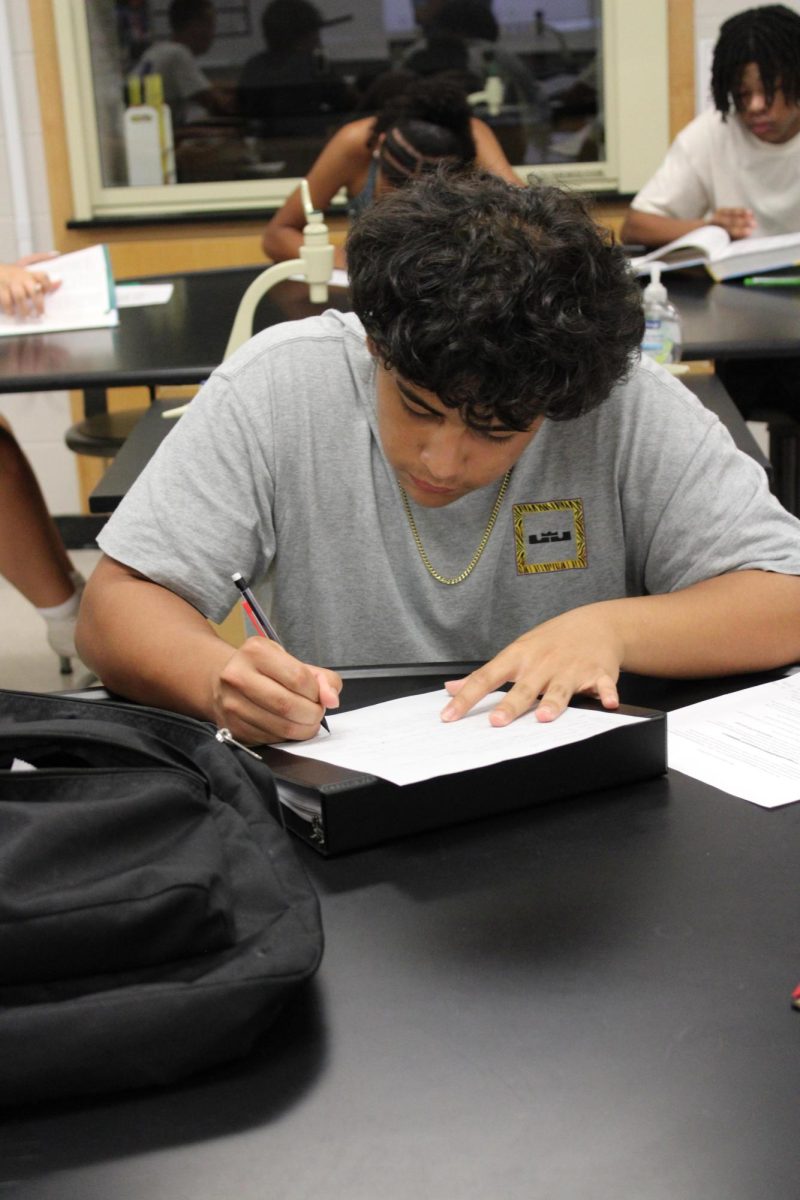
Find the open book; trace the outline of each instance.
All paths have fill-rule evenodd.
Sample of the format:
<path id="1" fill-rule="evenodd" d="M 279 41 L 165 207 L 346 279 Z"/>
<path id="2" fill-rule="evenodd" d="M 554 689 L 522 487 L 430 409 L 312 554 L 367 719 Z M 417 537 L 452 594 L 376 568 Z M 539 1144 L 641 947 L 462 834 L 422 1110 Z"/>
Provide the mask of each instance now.
<path id="1" fill-rule="evenodd" d="M 49 333 L 114 326 L 118 324 L 115 289 L 107 246 L 96 245 L 31 265 L 31 269 L 61 280 L 61 286 L 55 291 L 46 295 L 44 312 L 40 315 L 17 317 L 0 313 L 0 336 L 17 336 L 21 334 Z"/>
<path id="2" fill-rule="evenodd" d="M 800 265 L 800 233 L 732 240 L 726 230 L 715 224 L 700 227 L 649 253 L 629 259 L 632 270 L 637 274 L 647 274 L 651 262 L 657 261 L 663 263 L 666 270 L 699 265 L 705 266 L 710 275 L 717 282 L 746 275 Z"/>

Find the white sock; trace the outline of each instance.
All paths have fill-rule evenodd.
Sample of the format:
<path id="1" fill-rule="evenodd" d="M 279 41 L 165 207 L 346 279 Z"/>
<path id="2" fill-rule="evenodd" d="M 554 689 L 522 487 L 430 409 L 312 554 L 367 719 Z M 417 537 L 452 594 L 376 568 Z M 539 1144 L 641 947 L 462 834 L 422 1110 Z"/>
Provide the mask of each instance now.
<path id="1" fill-rule="evenodd" d="M 53 606 L 36 608 L 40 615 L 47 621 L 62 620 L 76 615 L 79 607 L 82 589 L 76 591 L 65 601 L 60 604 Z"/>

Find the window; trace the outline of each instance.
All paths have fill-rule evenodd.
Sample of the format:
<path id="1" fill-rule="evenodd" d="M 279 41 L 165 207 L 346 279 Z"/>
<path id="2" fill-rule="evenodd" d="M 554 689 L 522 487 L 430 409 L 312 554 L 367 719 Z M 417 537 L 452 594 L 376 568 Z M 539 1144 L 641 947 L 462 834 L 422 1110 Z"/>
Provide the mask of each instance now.
<path id="1" fill-rule="evenodd" d="M 53 0 L 76 218 L 277 208 L 314 160 L 332 132 L 343 123 L 374 112 L 375 97 L 399 71 L 421 74 L 454 71 L 474 103 L 474 112 L 492 127 L 511 161 L 520 172 L 594 191 L 634 192 L 659 163 L 668 143 L 666 0 L 550 0 L 534 10 L 520 0 L 330 0 L 214 0 L 205 26 L 171 32 L 168 0 Z M 153 86 L 166 94 L 173 127 L 174 160 L 168 152 L 170 138 L 142 101 L 159 101 Z M 272 20 L 262 27 L 265 8 Z"/>

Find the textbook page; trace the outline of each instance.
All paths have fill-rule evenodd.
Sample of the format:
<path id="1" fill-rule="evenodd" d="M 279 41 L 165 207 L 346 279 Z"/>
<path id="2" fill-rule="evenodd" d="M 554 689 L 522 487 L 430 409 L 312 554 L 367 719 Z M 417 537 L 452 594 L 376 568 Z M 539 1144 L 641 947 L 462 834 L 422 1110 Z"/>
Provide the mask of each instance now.
<path id="1" fill-rule="evenodd" d="M 17 336 L 21 334 L 50 333 L 115 326 L 119 323 L 107 246 L 97 245 L 34 264 L 31 269 L 61 280 L 61 286 L 54 292 L 46 294 L 44 313 L 22 317 L 13 317 L 0 313 L 0 336 Z"/>
<path id="2" fill-rule="evenodd" d="M 800 263 L 800 233 L 795 233 L 745 238 L 734 241 L 722 252 L 713 255 L 706 265 L 713 278 L 718 282 L 743 275 L 780 269 L 785 267 L 796 266 Z"/>
<path id="3" fill-rule="evenodd" d="M 392 700 L 341 714 L 329 710 L 326 714 L 331 734 L 322 731 L 311 741 L 283 743 L 275 748 L 297 755 L 368 773 L 401 785 L 538 753 L 648 718 L 606 711 L 568 708 L 556 721 L 540 723 L 531 711 L 507 726 L 497 728 L 489 724 L 488 715 L 506 693 L 496 692 L 484 698 L 467 716 L 456 722 L 442 722 L 439 714 L 451 697 L 442 690 Z"/>
<path id="4" fill-rule="evenodd" d="M 717 225 L 707 225 L 698 228 L 644 255 L 631 257 L 628 262 L 635 274 L 646 274 L 649 270 L 649 264 L 653 262 L 662 262 L 666 270 L 705 264 L 724 253 L 731 246 L 731 240 L 726 230 Z"/>
<path id="5" fill-rule="evenodd" d="M 772 808 L 800 800 L 800 673 L 784 679 L 735 692 L 670 712 L 668 716 L 668 758 L 669 766 L 730 794 L 767 808 Z"/>

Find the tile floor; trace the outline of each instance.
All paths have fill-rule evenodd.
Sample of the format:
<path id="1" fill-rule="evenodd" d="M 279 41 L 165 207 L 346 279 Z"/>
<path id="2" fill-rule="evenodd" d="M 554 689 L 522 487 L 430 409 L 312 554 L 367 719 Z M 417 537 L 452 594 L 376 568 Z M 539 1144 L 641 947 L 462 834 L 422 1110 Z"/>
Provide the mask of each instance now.
<path id="1" fill-rule="evenodd" d="M 46 641 L 44 623 L 35 609 L 0 576 L 0 688 L 41 692 L 67 690 L 83 686 L 91 680 L 88 672 L 77 662 L 72 675 L 64 676 L 60 674 L 58 660 Z M 100 557 L 99 550 L 77 550 L 69 553 L 76 567 L 87 579 Z"/>

